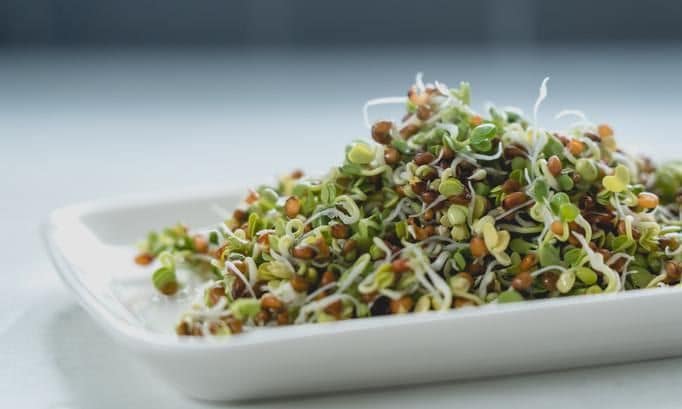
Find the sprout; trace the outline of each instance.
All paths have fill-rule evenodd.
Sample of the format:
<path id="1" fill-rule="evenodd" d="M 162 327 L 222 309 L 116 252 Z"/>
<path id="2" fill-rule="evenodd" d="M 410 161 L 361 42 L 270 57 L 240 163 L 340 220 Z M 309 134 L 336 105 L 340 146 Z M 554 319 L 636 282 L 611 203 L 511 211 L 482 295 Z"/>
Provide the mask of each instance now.
<path id="1" fill-rule="evenodd" d="M 369 101 L 363 110 L 368 121 L 368 107 L 386 103 L 400 103 L 408 112 L 402 120 L 380 121 L 372 130 L 370 138 L 349 143 L 343 162 L 319 178 L 304 178 L 301 172 L 290 173 L 273 185 L 248 191 L 243 206 L 232 213 L 214 204 L 218 227 L 209 231 L 191 231 L 180 223 L 149 234 L 139 247 L 138 264 L 152 266 L 152 283 L 162 294 L 176 294 L 180 288 L 177 272 L 191 271 L 184 294 L 197 294 L 197 298 L 176 329 L 180 335 L 239 333 L 243 327 L 283 325 L 343 320 L 392 313 L 420 312 L 561 296 L 608 293 L 639 288 L 680 285 L 682 248 L 682 167 L 678 161 L 658 167 L 618 150 L 610 126 L 589 124 L 582 113 L 567 110 L 561 115 L 577 115 L 580 121 L 559 132 L 543 130 L 537 122 L 538 110 L 547 93 L 547 78 L 542 82 L 530 122 L 519 110 L 489 108 L 487 117 L 472 110 L 468 83 L 449 90 L 443 83 L 426 83 L 419 74 L 407 97 L 385 98 Z M 195 292 L 192 285 L 204 282 Z"/>

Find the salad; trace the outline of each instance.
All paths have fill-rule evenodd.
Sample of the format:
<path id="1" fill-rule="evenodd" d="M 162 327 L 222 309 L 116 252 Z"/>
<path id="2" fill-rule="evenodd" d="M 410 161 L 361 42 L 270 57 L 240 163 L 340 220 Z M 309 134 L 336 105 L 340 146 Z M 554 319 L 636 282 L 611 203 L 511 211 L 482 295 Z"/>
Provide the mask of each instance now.
<path id="1" fill-rule="evenodd" d="M 261 186 L 247 193 L 243 206 L 231 212 L 224 211 L 214 230 L 194 233 L 181 224 L 148 235 L 135 259 L 139 265 L 156 264 L 151 282 L 166 297 L 189 289 L 176 272 L 186 268 L 203 283 L 193 304 L 181 317 L 175 329 L 178 335 L 215 336 L 235 334 L 254 327 L 315 323 L 392 314 L 421 313 L 538 299 L 602 294 L 646 288 L 680 285 L 682 252 L 681 240 L 682 163 L 670 163 L 657 168 L 646 158 L 638 158 L 618 149 L 611 126 L 591 124 L 580 111 L 562 111 L 557 117 L 574 116 L 577 121 L 565 131 L 553 132 L 538 127 L 537 112 L 546 94 L 547 78 L 542 84 L 531 122 L 518 109 L 490 107 L 479 115 L 470 107 L 470 87 L 466 82 L 453 89 L 441 83 L 425 84 L 419 74 L 405 97 L 384 98 L 368 101 L 363 112 L 373 140 L 357 140 L 347 145 L 343 161 L 322 178 L 305 178 L 299 170 L 281 178 L 275 186 Z M 369 124 L 368 108 L 381 103 L 402 103 L 407 111 L 400 121 L 382 120 Z"/>

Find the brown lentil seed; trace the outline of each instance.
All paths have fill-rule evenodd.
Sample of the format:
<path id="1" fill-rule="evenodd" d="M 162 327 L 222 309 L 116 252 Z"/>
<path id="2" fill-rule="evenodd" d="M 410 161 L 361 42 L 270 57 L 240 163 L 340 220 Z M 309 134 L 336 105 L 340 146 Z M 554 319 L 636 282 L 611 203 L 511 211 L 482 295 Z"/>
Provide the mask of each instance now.
<path id="1" fill-rule="evenodd" d="M 278 313 L 276 318 L 277 324 L 281 326 L 290 324 L 289 323 L 289 315 L 287 311 L 283 311 L 283 312 Z"/>
<path id="2" fill-rule="evenodd" d="M 561 161 L 558 156 L 554 155 L 548 159 L 547 164 L 548 168 L 550 172 L 553 176 L 558 176 L 561 172 L 562 168 L 562 164 Z"/>
<path id="3" fill-rule="evenodd" d="M 584 136 L 597 143 L 601 143 L 602 140 L 600 136 L 597 134 L 590 132 L 586 132 L 585 131 Z"/>
<path id="4" fill-rule="evenodd" d="M 346 255 L 356 249 L 357 243 L 355 240 L 350 239 L 345 242 L 343 247 L 342 249 L 343 255 Z"/>
<path id="5" fill-rule="evenodd" d="M 218 302 L 221 298 L 225 296 L 225 288 L 221 286 L 217 286 L 209 289 L 208 290 L 206 295 L 207 297 L 207 303 L 209 307 L 213 306 L 218 303 Z"/>
<path id="6" fill-rule="evenodd" d="M 410 186 L 412 190 L 415 194 L 420 195 L 426 191 L 427 187 L 425 182 L 413 182 Z"/>
<path id="7" fill-rule="evenodd" d="M 134 260 L 136 264 L 143 266 L 151 264 L 154 258 L 154 256 L 150 253 L 141 253 L 136 256 Z"/>
<path id="8" fill-rule="evenodd" d="M 508 194 L 519 191 L 521 188 L 521 184 L 517 181 L 512 179 L 508 179 L 503 183 L 501 188 L 504 193 Z"/>
<path id="9" fill-rule="evenodd" d="M 447 146 L 443 146 L 441 150 L 441 158 L 445 160 L 450 160 L 454 158 L 455 157 L 455 153 L 452 149 Z"/>
<path id="10" fill-rule="evenodd" d="M 453 301 L 453 305 L 455 309 L 472 306 L 474 305 L 473 301 L 470 300 L 462 297 L 455 297 Z"/>
<path id="11" fill-rule="evenodd" d="M 421 194 L 422 199 L 425 203 L 429 204 L 433 202 L 437 199 L 438 195 L 438 193 L 434 191 L 426 191 Z"/>
<path id="12" fill-rule="evenodd" d="M 487 254 L 487 249 L 485 244 L 482 238 L 478 237 L 473 237 L 470 242 L 470 248 L 472 255 L 476 258 L 484 256 Z"/>
<path id="13" fill-rule="evenodd" d="M 547 290 L 551 292 L 553 292 L 557 290 L 557 286 L 558 276 L 556 273 L 552 272 L 546 272 L 542 274 L 542 281 L 543 287 Z"/>
<path id="14" fill-rule="evenodd" d="M 416 111 L 417 118 L 423 121 L 427 120 L 431 115 L 431 110 L 426 106 L 422 105 L 417 108 L 417 113 Z"/>
<path id="15" fill-rule="evenodd" d="M 675 261 L 667 261 L 664 266 L 666 274 L 666 276 L 672 280 L 678 280 L 681 278 L 682 274 L 682 269 L 679 263 Z"/>
<path id="16" fill-rule="evenodd" d="M 433 154 L 429 152 L 421 152 L 416 155 L 414 159 L 415 164 L 419 166 L 428 164 L 432 162 L 435 158 Z"/>
<path id="17" fill-rule="evenodd" d="M 516 157 L 523 157 L 527 156 L 527 153 L 524 148 L 521 147 L 517 145 L 509 145 L 504 148 L 503 154 L 506 160 L 507 159 L 512 159 Z"/>
<path id="18" fill-rule="evenodd" d="M 256 325 L 262 326 L 266 324 L 270 319 L 270 313 L 266 310 L 262 309 L 256 314 L 254 318 L 254 323 L 255 321 Z"/>
<path id="19" fill-rule="evenodd" d="M 322 276 L 321 279 L 320 283 L 323 287 L 324 286 L 336 281 L 336 278 L 334 273 L 330 271 L 325 271 Z"/>
<path id="20" fill-rule="evenodd" d="M 410 269 L 409 263 L 407 259 L 399 258 L 398 258 L 391 263 L 391 268 L 393 272 L 398 273 L 403 273 L 409 271 Z"/>
<path id="21" fill-rule="evenodd" d="M 512 279 L 512 287 L 519 291 L 524 291 L 528 289 L 532 284 L 533 279 L 531 275 L 528 271 L 522 271 Z"/>
<path id="22" fill-rule="evenodd" d="M 449 197 L 447 201 L 448 202 L 452 204 L 464 205 L 468 205 L 470 203 L 471 199 L 470 194 L 469 196 L 468 192 L 458 195 Z"/>
<path id="23" fill-rule="evenodd" d="M 419 132 L 419 128 L 417 125 L 413 124 L 408 124 L 400 130 L 400 136 L 404 138 L 404 139 L 408 139 L 412 136 Z"/>
<path id="24" fill-rule="evenodd" d="M 427 92 L 422 93 L 418 93 L 416 89 L 412 86 L 408 91 L 408 96 L 411 102 L 412 102 L 416 105 L 422 105 L 427 103 L 429 99 L 429 94 L 425 93 Z"/>
<path id="25" fill-rule="evenodd" d="M 309 287 L 309 283 L 303 277 L 296 275 L 294 276 L 293 276 L 290 282 L 293 289 L 298 292 L 305 292 L 307 291 Z"/>
<path id="26" fill-rule="evenodd" d="M 301 204 L 299 199 L 294 196 L 290 196 L 286 201 L 284 205 L 284 209 L 285 213 L 288 218 L 293 218 L 297 216 L 300 212 L 301 208 Z"/>
<path id="27" fill-rule="evenodd" d="M 204 237 L 200 235 L 195 235 L 193 238 L 193 244 L 195 251 L 201 254 L 204 254 L 208 252 L 209 244 L 205 237 Z"/>
<path id="28" fill-rule="evenodd" d="M 265 309 L 278 310 L 282 308 L 283 306 L 282 302 L 276 297 L 274 295 L 270 294 L 266 294 L 261 297 L 260 301 L 261 307 Z"/>
<path id="29" fill-rule="evenodd" d="M 400 314 L 410 312 L 414 306 L 414 302 L 410 296 L 404 296 L 396 300 L 391 299 L 389 306 L 390 306 L 390 310 L 392 314 Z"/>
<path id="30" fill-rule="evenodd" d="M 521 271 L 530 271 L 531 268 L 537 263 L 537 259 L 535 255 L 533 254 L 527 254 L 521 261 L 519 267 Z"/>
<path id="31" fill-rule="evenodd" d="M 343 304 L 342 304 L 341 300 L 337 300 L 324 308 L 324 312 L 335 317 L 336 319 L 340 319 L 343 308 Z"/>
<path id="32" fill-rule="evenodd" d="M 380 121 L 375 123 L 372 127 L 371 132 L 372 137 L 377 143 L 385 145 L 391 142 L 391 137 L 390 133 L 393 126 L 393 123 L 389 121 Z"/>
<path id="33" fill-rule="evenodd" d="M 567 136 L 558 134 L 555 134 L 555 137 L 565 146 L 567 146 L 569 144 L 570 140 Z"/>
<path id="34" fill-rule="evenodd" d="M 314 250 L 312 247 L 308 246 L 297 246 L 292 249 L 292 255 L 297 258 L 304 259 L 312 259 L 314 256 Z"/>
<path id="35" fill-rule="evenodd" d="M 242 332 L 243 330 L 243 324 L 241 320 L 234 318 L 228 318 L 226 322 L 231 334 L 238 334 Z"/>
<path id="36" fill-rule="evenodd" d="M 384 161 L 389 165 L 394 165 L 398 163 L 399 163 L 401 156 L 398 150 L 392 147 L 386 147 L 384 153 Z"/>
<path id="37" fill-rule="evenodd" d="M 330 229 L 332 237 L 333 237 L 337 239 L 344 239 L 348 237 L 349 235 L 349 229 L 346 225 L 339 223 L 336 224 L 333 224 Z"/>
<path id="38" fill-rule="evenodd" d="M 470 264 L 468 269 L 469 273 L 473 276 L 477 276 L 481 275 L 484 271 L 484 267 L 481 263 L 475 262 L 471 264 Z"/>
<path id="39" fill-rule="evenodd" d="M 418 226 L 414 226 L 414 236 L 417 241 L 421 241 L 424 240 L 429 237 L 428 231 L 424 228 Z"/>
<path id="40" fill-rule="evenodd" d="M 176 327 L 176 334 L 182 336 L 187 336 L 191 334 L 190 325 L 185 321 L 181 321 Z"/>
<path id="41" fill-rule="evenodd" d="M 520 205 L 528 200 L 528 196 L 523 192 L 514 192 L 505 196 L 503 200 L 502 205 L 505 210 L 513 208 Z"/>

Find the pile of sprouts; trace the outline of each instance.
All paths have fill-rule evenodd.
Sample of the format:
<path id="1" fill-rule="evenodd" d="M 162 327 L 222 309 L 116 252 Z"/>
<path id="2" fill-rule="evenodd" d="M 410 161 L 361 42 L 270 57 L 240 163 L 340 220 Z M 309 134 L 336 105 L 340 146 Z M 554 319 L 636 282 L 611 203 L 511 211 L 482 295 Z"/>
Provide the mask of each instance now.
<path id="1" fill-rule="evenodd" d="M 155 267 L 151 281 L 163 296 L 199 294 L 192 306 L 180 319 L 175 331 L 180 335 L 211 336 L 235 334 L 254 327 L 326 322 L 391 314 L 420 313 L 528 300 L 609 293 L 644 288 L 680 285 L 682 249 L 680 216 L 682 165 L 674 162 L 657 168 L 649 160 L 624 153 L 616 144 L 611 126 L 592 124 L 580 111 L 562 111 L 557 117 L 572 116 L 577 118 L 567 131 L 551 132 L 537 126 L 538 109 L 547 92 L 547 79 L 543 80 L 531 123 L 518 109 L 489 107 L 483 115 L 470 108 L 470 87 L 466 82 L 452 89 L 442 83 L 424 84 L 420 74 L 405 96 L 370 100 L 363 111 L 372 139 L 354 141 L 346 148 L 343 162 L 322 178 L 305 178 L 300 170 L 281 178 L 276 186 L 262 186 L 248 192 L 242 207 L 230 212 L 221 209 L 223 219 L 214 231 L 192 232 L 181 224 L 151 233 L 141 245 L 136 263 Z M 369 122 L 369 107 L 384 103 L 402 103 L 407 110 L 402 120 Z M 198 290 L 179 279 L 178 268 L 190 271 L 204 283 Z"/>

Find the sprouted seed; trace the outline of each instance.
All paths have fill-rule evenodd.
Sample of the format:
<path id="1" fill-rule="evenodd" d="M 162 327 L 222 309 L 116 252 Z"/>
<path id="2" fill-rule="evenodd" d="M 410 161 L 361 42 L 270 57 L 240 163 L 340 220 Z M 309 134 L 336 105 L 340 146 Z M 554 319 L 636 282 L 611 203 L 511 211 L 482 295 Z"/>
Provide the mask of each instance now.
<path id="1" fill-rule="evenodd" d="M 607 293 L 654 287 L 679 286 L 682 273 L 682 163 L 674 162 L 655 167 L 650 160 L 630 155 L 618 148 L 611 126 L 591 124 L 580 111 L 562 111 L 557 117 L 576 116 L 581 120 L 562 132 L 550 132 L 537 126 L 537 111 L 546 94 L 547 79 L 543 82 L 531 122 L 516 109 L 489 108 L 487 113 L 476 113 L 470 106 L 470 87 L 465 83 L 451 90 L 441 83 L 423 84 L 420 75 L 405 97 L 378 99 L 366 103 L 364 114 L 370 131 L 367 139 L 353 142 L 347 147 L 343 162 L 321 178 L 304 178 L 300 170 L 281 178 L 276 186 L 261 186 L 247 193 L 243 206 L 226 216 L 212 232 L 196 233 L 179 224 L 148 235 L 134 261 L 141 265 L 155 264 L 152 282 L 159 292 L 170 297 L 182 288 L 176 268 L 189 269 L 206 282 L 202 295 L 180 319 L 175 331 L 181 335 L 209 336 L 234 334 L 253 327 L 326 322 L 383 315 L 467 308 L 486 304 Z M 382 103 L 404 103 L 407 112 L 401 121 L 380 120 L 371 125 L 369 107 Z"/>

